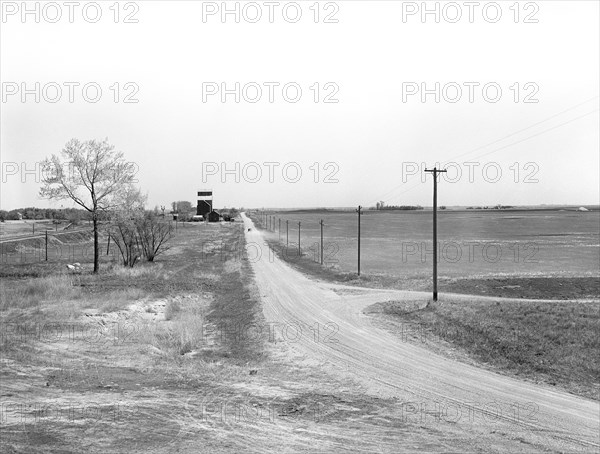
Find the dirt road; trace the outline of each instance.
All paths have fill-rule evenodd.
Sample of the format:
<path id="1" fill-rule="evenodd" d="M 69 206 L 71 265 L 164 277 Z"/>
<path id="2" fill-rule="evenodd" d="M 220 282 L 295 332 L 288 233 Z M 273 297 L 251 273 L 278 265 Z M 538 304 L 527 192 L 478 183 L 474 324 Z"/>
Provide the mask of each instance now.
<path id="1" fill-rule="evenodd" d="M 447 441 L 453 439 L 467 440 L 474 451 L 519 452 L 598 452 L 600 448 L 600 405 L 596 402 L 554 390 L 549 387 L 523 382 L 479 368 L 446 359 L 375 326 L 372 320 L 362 312 L 365 307 L 381 301 L 404 299 L 426 299 L 429 295 L 419 292 L 385 291 L 341 286 L 309 279 L 271 254 L 266 253 L 263 245 L 261 258 L 253 263 L 256 281 L 262 297 L 264 314 L 268 322 L 288 327 L 288 334 L 296 339 L 291 348 L 309 365 L 323 369 L 333 376 L 353 379 L 362 386 L 366 395 L 397 401 L 395 408 L 407 423 L 430 430 L 432 441 L 443 442 L 449 451 L 461 451 L 465 447 L 449 445 Z M 252 221 L 243 215 L 247 241 L 264 245 L 262 234 L 254 228 Z M 398 446 L 397 452 L 418 452 L 419 446 Z"/>

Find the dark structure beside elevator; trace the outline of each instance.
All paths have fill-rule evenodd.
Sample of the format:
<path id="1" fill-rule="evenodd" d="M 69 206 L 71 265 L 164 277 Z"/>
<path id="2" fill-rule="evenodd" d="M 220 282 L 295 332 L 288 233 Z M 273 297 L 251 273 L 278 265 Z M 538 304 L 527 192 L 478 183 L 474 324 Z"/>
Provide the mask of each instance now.
<path id="1" fill-rule="evenodd" d="M 208 221 L 211 222 L 219 222 L 220 220 L 221 214 L 216 211 L 212 210 L 209 214 L 208 212 Z"/>

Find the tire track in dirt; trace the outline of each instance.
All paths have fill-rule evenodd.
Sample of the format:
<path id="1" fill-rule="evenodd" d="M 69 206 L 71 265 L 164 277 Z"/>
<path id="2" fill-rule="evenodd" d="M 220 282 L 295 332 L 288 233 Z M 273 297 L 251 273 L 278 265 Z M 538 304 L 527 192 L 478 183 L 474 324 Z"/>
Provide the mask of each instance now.
<path id="1" fill-rule="evenodd" d="M 328 372 L 345 377 L 351 376 L 364 387 L 368 395 L 398 399 L 398 410 L 408 422 L 424 425 L 440 432 L 439 437 L 473 438 L 479 448 L 508 451 L 555 450 L 573 452 L 595 452 L 599 449 L 600 408 L 599 403 L 541 386 L 523 382 L 482 369 L 443 358 L 423 348 L 401 341 L 389 333 L 376 327 L 362 311 L 371 304 L 392 299 L 425 299 L 430 295 L 420 292 L 386 291 L 352 288 L 364 294 L 347 297 L 334 291 L 343 287 L 312 280 L 285 264 L 275 256 L 271 255 L 253 264 L 257 284 L 260 289 L 266 320 L 273 323 L 297 324 L 310 330 L 311 336 L 301 336 L 292 348 L 305 357 L 308 363 L 317 364 Z M 329 322 L 340 328 L 335 335 L 336 342 L 315 342 L 312 335 L 316 326 L 324 327 Z M 262 234 L 255 229 L 251 221 L 244 216 L 247 239 L 262 245 Z M 436 417 L 436 404 L 441 408 L 456 408 L 456 413 L 448 417 Z"/>

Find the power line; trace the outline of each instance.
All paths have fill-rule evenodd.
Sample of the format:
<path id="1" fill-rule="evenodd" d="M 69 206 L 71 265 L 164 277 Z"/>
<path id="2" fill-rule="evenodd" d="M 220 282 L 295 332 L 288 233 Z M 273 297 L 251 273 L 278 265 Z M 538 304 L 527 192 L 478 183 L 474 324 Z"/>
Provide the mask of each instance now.
<path id="1" fill-rule="evenodd" d="M 514 132 L 507 135 L 487 144 L 478 147 L 474 149 L 451 158 L 446 163 L 450 162 L 451 159 L 456 159 L 487 147 L 495 144 L 529 129 L 544 123 L 563 114 L 573 110 L 595 99 L 599 98 L 599 96 L 595 96 L 583 102 L 564 110 L 544 119 L 526 127 Z"/>
<path id="2" fill-rule="evenodd" d="M 477 159 L 483 157 L 501 150 L 523 142 L 531 139 L 550 131 L 575 121 L 599 111 L 600 109 L 596 109 L 591 111 L 572 119 L 562 123 L 549 128 L 531 136 L 525 138 L 504 146 L 477 156 L 472 159 Z"/>
<path id="3" fill-rule="evenodd" d="M 594 110 L 580 116 L 547 129 L 531 136 L 529 136 L 520 140 L 496 149 L 477 156 L 471 159 L 478 159 L 501 150 L 518 144 L 536 137 L 557 128 L 573 122 L 593 113 L 598 112 L 599 108 Z M 410 191 L 418 186 L 423 183 L 419 181 L 410 187 L 394 196 L 396 197 Z M 401 185 L 388 192 L 389 193 L 393 192 L 401 186 Z"/>
<path id="4" fill-rule="evenodd" d="M 583 102 L 564 110 L 549 117 L 505 136 L 487 144 L 476 148 L 465 153 L 456 156 L 445 162 L 445 165 L 452 160 L 472 153 L 504 140 L 515 135 L 539 125 L 549 120 L 561 115 L 593 100 L 598 98 L 598 95 Z M 533 135 L 524 138 L 515 142 L 506 145 L 473 158 L 471 159 L 476 159 L 510 147 L 539 136 L 545 133 L 580 119 L 598 111 L 600 109 L 595 109 L 591 111 L 567 121 L 559 124 Z M 404 185 L 400 184 L 376 199 L 377 200 L 384 198 L 396 191 L 396 190 Z M 396 197 L 409 191 L 420 185 L 421 181 L 417 183 L 398 194 L 394 195 Z"/>

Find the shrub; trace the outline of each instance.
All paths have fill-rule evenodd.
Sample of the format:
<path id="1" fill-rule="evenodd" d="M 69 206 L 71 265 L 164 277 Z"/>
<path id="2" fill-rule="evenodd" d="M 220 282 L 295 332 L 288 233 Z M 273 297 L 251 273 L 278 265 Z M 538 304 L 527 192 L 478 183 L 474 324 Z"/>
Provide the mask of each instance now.
<path id="1" fill-rule="evenodd" d="M 114 217 L 109 233 L 110 237 L 116 243 L 122 258 L 123 266 L 133 267 L 142 256 L 149 262 L 154 261 L 155 257 L 169 249 L 166 243 L 172 238 L 172 230 L 169 224 L 165 222 L 159 217 L 150 212 L 145 214 L 137 213 L 128 217 L 124 216 Z"/>

